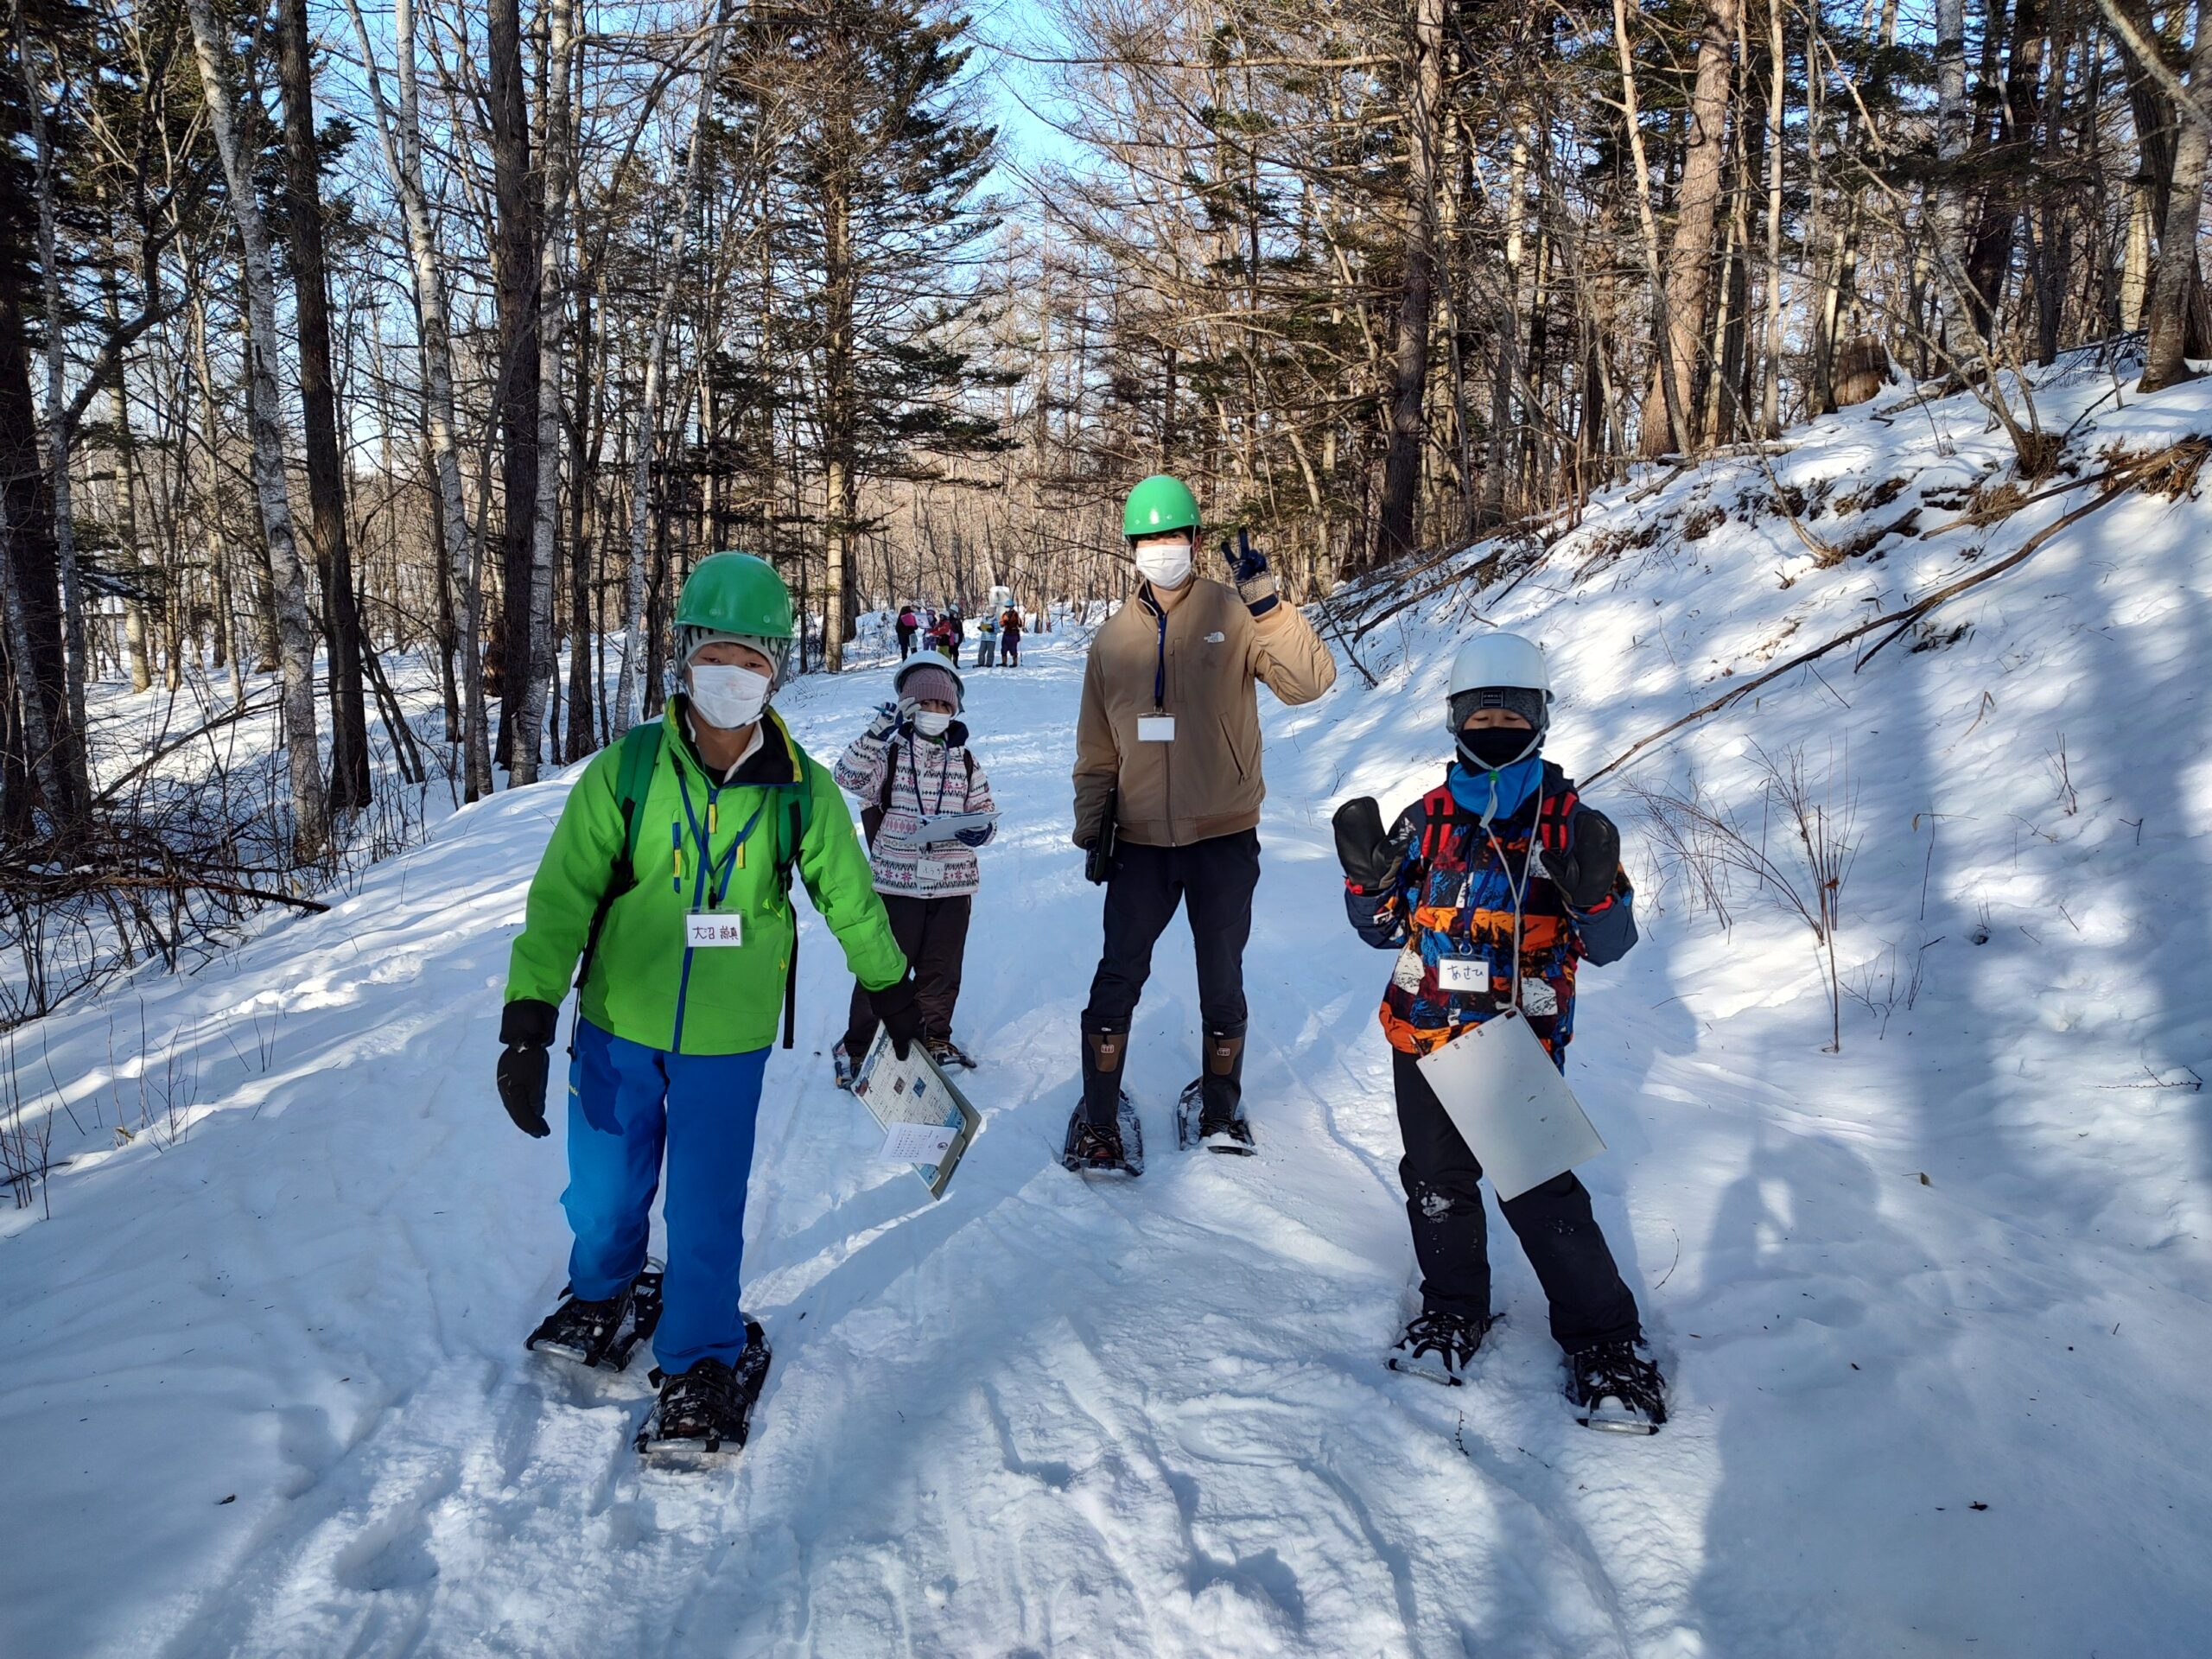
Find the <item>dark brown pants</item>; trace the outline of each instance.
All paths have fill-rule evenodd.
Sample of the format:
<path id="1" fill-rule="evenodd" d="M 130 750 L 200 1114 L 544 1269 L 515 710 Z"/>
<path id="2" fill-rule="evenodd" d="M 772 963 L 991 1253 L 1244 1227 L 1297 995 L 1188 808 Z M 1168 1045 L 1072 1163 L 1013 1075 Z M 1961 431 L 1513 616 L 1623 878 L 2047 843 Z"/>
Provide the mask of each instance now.
<path id="1" fill-rule="evenodd" d="M 972 908 L 972 895 L 929 899 L 886 893 L 883 900 L 894 938 L 915 969 L 918 1009 L 925 1040 L 950 1039 L 955 1006 L 960 991 L 965 942 Z M 868 993 L 855 982 L 844 1046 L 855 1065 L 863 1059 L 879 1028 Z"/>

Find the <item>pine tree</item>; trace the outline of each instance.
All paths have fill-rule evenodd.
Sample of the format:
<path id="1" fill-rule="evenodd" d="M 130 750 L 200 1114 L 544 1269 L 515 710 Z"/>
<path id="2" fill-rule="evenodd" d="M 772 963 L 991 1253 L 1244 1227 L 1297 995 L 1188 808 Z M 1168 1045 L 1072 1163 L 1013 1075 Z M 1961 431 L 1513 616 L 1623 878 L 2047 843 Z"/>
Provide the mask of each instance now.
<path id="1" fill-rule="evenodd" d="M 753 9 L 747 22 L 726 84 L 737 120 L 782 125 L 790 136 L 778 148 L 774 177 L 785 206 L 773 231 L 796 327 L 792 338 L 814 394 L 810 409 L 823 482 L 826 577 L 823 596 L 825 666 L 836 672 L 857 616 L 855 545 L 874 526 L 859 507 L 863 483 L 927 474 L 933 458 L 1004 447 L 996 422 L 963 402 L 966 393 L 1004 380 L 978 359 L 972 251 L 998 219 L 981 188 L 994 161 L 995 130 L 971 118 L 976 96 L 964 78 L 966 18 L 933 17 L 915 0 L 818 0 L 812 5 Z"/>

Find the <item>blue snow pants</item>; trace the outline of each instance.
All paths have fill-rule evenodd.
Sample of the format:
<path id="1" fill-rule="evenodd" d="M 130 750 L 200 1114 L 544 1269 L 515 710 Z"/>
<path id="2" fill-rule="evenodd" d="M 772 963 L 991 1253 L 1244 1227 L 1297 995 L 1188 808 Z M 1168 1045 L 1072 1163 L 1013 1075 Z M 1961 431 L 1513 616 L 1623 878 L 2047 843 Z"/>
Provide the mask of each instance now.
<path id="1" fill-rule="evenodd" d="M 575 1238 L 569 1268 L 572 1294 L 588 1300 L 612 1297 L 630 1282 L 646 1261 L 651 1210 L 666 1152 L 669 1185 L 663 1211 L 667 1236 L 663 1313 L 652 1342 L 656 1363 L 668 1375 L 681 1374 L 708 1357 L 734 1363 L 747 1344 L 740 1306 L 740 1274 L 747 1188 L 768 1048 L 727 1056 L 684 1056 L 628 1041 L 578 1018 L 574 1031 L 568 1125 L 569 1179 L 562 1201 Z"/>

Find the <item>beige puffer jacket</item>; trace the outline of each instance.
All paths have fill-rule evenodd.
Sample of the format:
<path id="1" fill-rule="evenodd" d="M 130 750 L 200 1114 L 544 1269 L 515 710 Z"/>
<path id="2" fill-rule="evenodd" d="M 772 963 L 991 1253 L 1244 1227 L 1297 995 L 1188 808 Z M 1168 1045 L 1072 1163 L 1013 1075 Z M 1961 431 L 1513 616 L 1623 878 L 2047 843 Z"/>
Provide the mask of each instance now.
<path id="1" fill-rule="evenodd" d="M 1334 658 L 1299 611 L 1282 602 L 1255 620 L 1233 586 L 1195 576 L 1163 612 L 1147 586 L 1103 625 L 1090 645 L 1076 738 L 1074 838 L 1082 846 L 1097 836 L 1109 793 L 1116 791 L 1118 836 L 1136 844 L 1177 847 L 1255 826 L 1264 796 L 1255 682 L 1262 680 L 1286 705 L 1310 702 L 1334 684 Z M 1140 741 L 1138 721 L 1158 714 L 1174 717 L 1173 741 Z"/>

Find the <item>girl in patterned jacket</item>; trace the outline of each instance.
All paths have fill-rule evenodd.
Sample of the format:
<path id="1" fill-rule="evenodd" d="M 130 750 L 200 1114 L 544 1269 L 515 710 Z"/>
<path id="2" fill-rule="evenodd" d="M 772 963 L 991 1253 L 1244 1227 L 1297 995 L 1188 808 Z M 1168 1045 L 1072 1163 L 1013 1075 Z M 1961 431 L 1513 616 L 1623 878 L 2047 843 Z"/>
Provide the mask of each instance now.
<path id="1" fill-rule="evenodd" d="M 1539 648 L 1518 636 L 1493 632 L 1463 646 L 1452 666 L 1447 715 L 1457 752 L 1443 782 L 1401 814 L 1387 836 L 1371 797 L 1346 803 L 1335 817 L 1350 921 L 1366 944 L 1397 953 L 1379 1016 L 1393 1052 L 1394 1084 L 1405 1154 L 1400 1168 L 1422 1281 L 1423 1306 L 1394 1350 L 1391 1365 L 1458 1382 L 1492 1320 L 1479 1165 L 1433 1090 L 1417 1059 L 1511 1007 L 1516 993 L 1529 1027 L 1561 1071 L 1573 1030 L 1576 971 L 1583 961 L 1602 965 L 1623 957 L 1636 941 L 1632 890 L 1619 864 L 1618 830 L 1541 752 L 1551 714 L 1548 673 Z M 1546 1290 L 1553 1335 L 1565 1353 L 1579 1421 L 1652 1433 L 1666 1418 L 1662 1377 L 1643 1349 L 1637 1306 L 1593 1217 L 1588 1192 L 1572 1171 L 1500 1204 Z"/>
<path id="2" fill-rule="evenodd" d="M 964 702 L 964 682 L 954 664 L 936 652 L 918 652 L 901 664 L 894 675 L 893 694 L 835 766 L 836 782 L 862 802 L 861 823 L 870 842 L 872 872 L 896 938 L 913 965 L 924 1043 L 937 1063 L 972 1067 L 975 1062 L 953 1041 L 951 1033 L 973 899 L 981 878 L 976 851 L 994 837 L 996 823 L 963 829 L 947 839 L 925 835 L 925 822 L 958 813 L 995 814 L 988 781 L 969 747 L 969 729 L 957 718 Z M 855 987 L 846 1035 L 834 1051 L 833 1061 L 839 1086 L 849 1087 L 875 1037 L 879 1023 L 867 995 Z"/>

